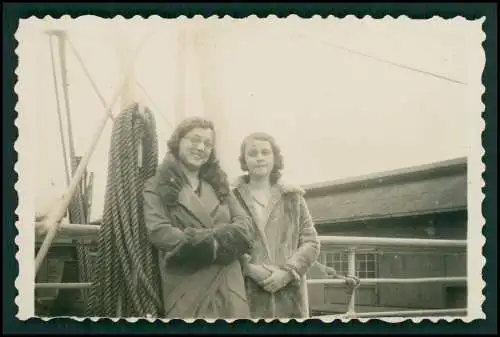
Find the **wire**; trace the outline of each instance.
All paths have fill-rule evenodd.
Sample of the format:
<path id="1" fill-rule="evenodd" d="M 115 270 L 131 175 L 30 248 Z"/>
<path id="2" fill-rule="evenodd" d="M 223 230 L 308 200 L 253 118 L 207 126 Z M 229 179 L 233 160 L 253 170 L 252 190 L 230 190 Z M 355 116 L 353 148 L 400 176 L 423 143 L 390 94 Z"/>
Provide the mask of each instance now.
<path id="1" fill-rule="evenodd" d="M 399 63 L 375 56 L 349 48 L 329 42 L 319 40 L 311 39 L 316 41 L 322 44 L 354 54 L 368 58 L 383 63 L 388 64 L 393 66 L 427 75 L 454 83 L 464 85 L 468 85 L 468 83 L 446 76 L 438 74 L 400 63 Z M 310 38 L 304 35 L 300 34 L 295 34 L 296 37 L 304 39 L 310 39 Z"/>
<path id="2" fill-rule="evenodd" d="M 108 106 L 108 105 L 106 101 L 102 95 L 97 85 L 90 74 L 90 73 L 87 67 L 80 54 L 68 36 L 66 39 L 67 39 L 69 45 L 80 64 L 84 72 L 91 84 L 101 103 L 106 110 Z M 110 111 L 110 118 L 114 121 L 114 117 Z"/>
<path id="3" fill-rule="evenodd" d="M 337 49 L 353 54 L 374 60 L 383 63 L 387 64 L 403 69 L 434 77 L 435 78 L 462 85 L 469 85 L 466 82 L 449 77 L 444 75 L 438 74 L 411 66 L 389 60 L 362 52 L 326 41 L 322 40 L 315 39 L 302 34 L 292 34 L 298 38 L 316 42 Z M 211 46 L 207 43 L 203 41 L 199 44 L 206 46 Z"/>
<path id="4" fill-rule="evenodd" d="M 148 93 L 142 84 L 137 80 L 136 82 L 138 87 L 142 90 L 145 96 L 149 99 L 155 110 L 157 110 L 163 118 L 167 123 L 172 130 L 175 128 L 166 116 L 154 101 L 150 95 Z"/>

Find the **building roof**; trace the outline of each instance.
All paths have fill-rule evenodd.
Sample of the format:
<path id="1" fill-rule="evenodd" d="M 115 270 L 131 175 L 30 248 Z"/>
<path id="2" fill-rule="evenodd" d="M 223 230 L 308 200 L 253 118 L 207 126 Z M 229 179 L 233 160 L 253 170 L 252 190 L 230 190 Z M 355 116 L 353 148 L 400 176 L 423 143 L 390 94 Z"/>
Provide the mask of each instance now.
<path id="1" fill-rule="evenodd" d="M 400 216 L 416 215 L 457 210 L 463 210 L 467 208 L 467 162 L 465 157 L 430 164 L 378 173 L 364 176 L 304 186 L 309 207 L 313 217 L 317 223 L 326 222 L 341 222 Z"/>

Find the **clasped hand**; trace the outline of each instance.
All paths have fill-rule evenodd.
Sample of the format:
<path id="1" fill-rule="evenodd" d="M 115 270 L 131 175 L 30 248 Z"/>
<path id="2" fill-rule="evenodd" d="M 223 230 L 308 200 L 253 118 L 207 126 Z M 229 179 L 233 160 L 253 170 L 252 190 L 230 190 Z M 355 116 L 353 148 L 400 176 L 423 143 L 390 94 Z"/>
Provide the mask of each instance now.
<path id="1" fill-rule="evenodd" d="M 360 279 L 356 276 L 352 275 L 348 275 L 341 278 L 346 282 L 346 284 L 349 288 L 350 291 L 354 291 L 355 289 L 359 287 L 360 283 Z"/>
<path id="2" fill-rule="evenodd" d="M 246 268 L 246 272 L 247 276 L 253 279 L 257 284 L 270 293 L 274 293 L 280 290 L 286 286 L 292 279 L 292 275 L 287 271 L 273 266 L 263 265 L 247 264 Z"/>

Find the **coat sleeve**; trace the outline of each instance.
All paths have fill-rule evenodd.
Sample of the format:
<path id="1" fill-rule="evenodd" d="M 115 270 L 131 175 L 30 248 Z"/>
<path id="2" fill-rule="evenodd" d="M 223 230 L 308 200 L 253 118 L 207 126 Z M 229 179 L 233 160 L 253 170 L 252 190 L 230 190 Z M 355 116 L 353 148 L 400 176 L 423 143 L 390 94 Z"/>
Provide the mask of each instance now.
<path id="1" fill-rule="evenodd" d="M 288 260 L 284 267 L 291 272 L 295 279 L 298 280 L 306 274 L 319 257 L 320 249 L 320 244 L 316 230 L 309 210 L 303 195 L 298 195 L 299 201 L 298 228 L 299 232 L 298 249 Z"/>
<path id="2" fill-rule="evenodd" d="M 242 258 L 244 254 L 249 253 L 255 242 L 252 223 L 250 217 L 246 214 L 241 206 L 236 199 L 232 191 L 229 195 L 227 200 L 229 209 L 231 214 L 231 222 L 215 229 L 215 237 L 218 243 L 217 257 L 216 258 L 217 262 L 225 264 Z"/>
<path id="3" fill-rule="evenodd" d="M 143 199 L 144 217 L 149 239 L 153 246 L 167 253 L 167 260 L 172 263 L 176 264 L 178 263 L 195 267 L 212 264 L 215 260 L 216 255 L 216 244 L 213 235 L 211 231 L 201 231 L 191 232 L 185 231 L 172 225 L 169 212 L 165 208 L 153 180 L 147 180 L 143 192 Z"/>

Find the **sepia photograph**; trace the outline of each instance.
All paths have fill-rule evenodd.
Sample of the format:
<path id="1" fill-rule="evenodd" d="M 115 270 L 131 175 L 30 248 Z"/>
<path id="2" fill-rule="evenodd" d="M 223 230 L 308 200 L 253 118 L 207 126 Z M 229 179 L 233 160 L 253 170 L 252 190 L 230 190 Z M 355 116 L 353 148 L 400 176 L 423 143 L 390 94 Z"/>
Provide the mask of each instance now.
<path id="1" fill-rule="evenodd" d="M 107 19 L 89 15 L 21 19 L 16 33 L 18 62 L 16 87 L 19 137 L 16 142 L 18 183 L 17 236 L 19 274 L 16 280 L 18 318 L 145 318 L 150 320 L 193 319 L 305 320 L 318 319 L 323 321 L 376 319 L 395 323 L 409 318 L 416 322 L 426 318 L 469 321 L 483 317 L 484 218 L 481 211 L 484 163 L 481 135 L 484 128 L 481 78 L 485 65 L 483 19 L 428 19 L 355 17 L 302 19 L 297 16 L 235 19 L 226 17 L 164 19 L 158 16 Z"/>

